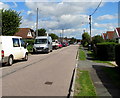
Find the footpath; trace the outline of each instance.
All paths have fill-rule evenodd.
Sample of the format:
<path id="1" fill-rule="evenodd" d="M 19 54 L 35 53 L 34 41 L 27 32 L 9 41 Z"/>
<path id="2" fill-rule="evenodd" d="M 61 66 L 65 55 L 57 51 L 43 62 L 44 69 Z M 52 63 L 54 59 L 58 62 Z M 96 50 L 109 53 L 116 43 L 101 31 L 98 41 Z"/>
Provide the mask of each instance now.
<path id="1" fill-rule="evenodd" d="M 97 96 L 103 96 L 101 97 L 106 96 L 113 98 L 111 97 L 118 97 L 120 98 L 120 88 L 116 87 L 111 81 L 109 77 L 104 73 L 103 68 L 107 67 L 112 68 L 116 68 L 116 67 L 106 64 L 93 62 L 91 56 L 90 58 L 88 54 L 87 56 L 87 52 L 83 47 L 84 52 L 85 51 L 87 58 L 87 60 L 83 61 L 79 60 L 78 63 L 78 67 L 80 70 L 84 70 L 89 71 L 90 75 L 96 90 Z"/>

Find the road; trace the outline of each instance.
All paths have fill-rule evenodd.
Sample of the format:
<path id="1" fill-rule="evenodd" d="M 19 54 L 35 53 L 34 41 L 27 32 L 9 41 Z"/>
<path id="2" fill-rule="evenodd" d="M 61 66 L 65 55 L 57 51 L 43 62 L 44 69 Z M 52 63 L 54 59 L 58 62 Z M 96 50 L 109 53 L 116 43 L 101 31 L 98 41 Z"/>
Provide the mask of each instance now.
<path id="1" fill-rule="evenodd" d="M 76 45 L 72 45 L 61 49 L 56 50 L 48 54 L 37 54 L 31 55 L 29 56 L 29 60 L 25 62 L 25 61 L 23 62 L 19 61 L 14 64 L 11 66 L 7 66 L 0 68 L 0 70 L 2 70 L 2 92 L 2 96 L 67 96 L 69 92 L 69 89 L 73 71 L 74 68 L 76 63 L 76 57 L 78 46 Z"/>

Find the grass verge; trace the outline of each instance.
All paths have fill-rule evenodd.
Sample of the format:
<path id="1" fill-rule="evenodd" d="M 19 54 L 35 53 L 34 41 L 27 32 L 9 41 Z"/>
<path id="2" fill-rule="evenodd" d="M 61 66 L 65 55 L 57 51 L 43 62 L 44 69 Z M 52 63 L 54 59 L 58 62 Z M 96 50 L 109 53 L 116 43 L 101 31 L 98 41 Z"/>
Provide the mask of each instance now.
<path id="1" fill-rule="evenodd" d="M 79 51 L 79 59 L 82 60 L 86 60 L 86 56 L 84 51 L 81 49 Z"/>
<path id="2" fill-rule="evenodd" d="M 79 69 L 78 68 L 77 73 L 75 85 L 75 88 L 74 97 L 81 96 L 96 96 L 96 94 L 94 86 L 91 79 L 88 71 L 82 71 Z"/>
<path id="3" fill-rule="evenodd" d="M 118 87 L 120 88 L 120 75 L 119 77 L 120 73 L 120 69 L 116 67 L 112 68 L 114 67 L 106 67 L 102 69 L 104 70 L 103 71 L 107 74 L 108 78 L 109 76 L 111 80 L 113 84 L 114 84 Z"/>

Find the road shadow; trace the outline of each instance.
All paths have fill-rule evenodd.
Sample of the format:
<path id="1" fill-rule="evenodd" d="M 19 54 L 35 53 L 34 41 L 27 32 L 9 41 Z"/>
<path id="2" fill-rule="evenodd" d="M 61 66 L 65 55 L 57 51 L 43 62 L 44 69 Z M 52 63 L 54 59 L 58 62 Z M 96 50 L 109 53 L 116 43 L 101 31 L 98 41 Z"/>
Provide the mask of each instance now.
<path id="1" fill-rule="evenodd" d="M 120 82 L 120 77 L 117 76 L 120 75 L 120 69 L 117 67 L 112 67 L 100 65 L 92 65 L 92 66 L 95 70 L 97 74 L 97 75 L 101 81 L 104 86 L 108 91 L 111 95 L 112 96 L 120 96 L 120 85 L 116 85 L 115 81 L 116 81 Z M 112 71 L 110 72 L 115 72 L 115 74 L 111 79 L 110 73 L 109 76 L 107 72 L 110 71 L 108 72 Z"/>

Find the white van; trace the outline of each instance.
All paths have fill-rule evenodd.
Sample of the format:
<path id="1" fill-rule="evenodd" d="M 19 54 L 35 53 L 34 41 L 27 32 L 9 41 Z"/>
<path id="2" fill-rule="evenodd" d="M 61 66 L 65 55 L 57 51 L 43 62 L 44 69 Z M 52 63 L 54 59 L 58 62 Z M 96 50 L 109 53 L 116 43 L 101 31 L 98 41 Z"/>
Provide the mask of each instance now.
<path id="1" fill-rule="evenodd" d="M 50 36 L 39 36 L 35 38 L 35 41 L 33 46 L 33 50 L 34 54 L 36 52 L 44 52 L 49 53 L 51 51 L 52 53 L 52 40 Z"/>
<path id="2" fill-rule="evenodd" d="M 28 49 L 27 51 L 26 46 L 24 42 L 21 37 L 13 36 L 0 36 L 0 62 L 3 63 L 7 63 L 8 65 L 12 65 L 14 60 L 22 59 L 27 60 L 28 60 Z"/>

